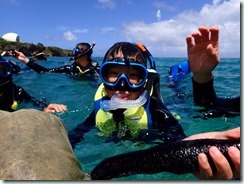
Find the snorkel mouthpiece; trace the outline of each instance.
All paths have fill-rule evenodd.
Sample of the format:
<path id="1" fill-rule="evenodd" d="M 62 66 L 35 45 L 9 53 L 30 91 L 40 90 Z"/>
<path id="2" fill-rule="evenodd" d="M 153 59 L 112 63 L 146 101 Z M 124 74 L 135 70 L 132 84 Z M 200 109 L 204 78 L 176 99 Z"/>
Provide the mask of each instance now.
<path id="1" fill-rule="evenodd" d="M 103 100 L 100 102 L 100 106 L 102 110 L 106 111 L 120 109 L 125 109 L 130 108 L 139 107 L 145 104 L 147 100 L 148 96 L 148 94 L 147 90 L 144 90 L 138 99 L 134 100 L 122 100 L 120 95 L 115 95 L 110 99 L 112 100 Z"/>

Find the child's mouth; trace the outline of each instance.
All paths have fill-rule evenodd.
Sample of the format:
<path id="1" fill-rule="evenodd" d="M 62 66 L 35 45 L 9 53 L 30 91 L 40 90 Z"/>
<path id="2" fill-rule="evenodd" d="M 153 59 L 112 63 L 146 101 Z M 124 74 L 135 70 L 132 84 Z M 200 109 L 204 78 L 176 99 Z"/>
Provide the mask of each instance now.
<path id="1" fill-rule="evenodd" d="M 119 101 L 124 100 L 128 100 L 128 95 L 122 94 L 114 94 L 112 98 L 114 100 Z"/>

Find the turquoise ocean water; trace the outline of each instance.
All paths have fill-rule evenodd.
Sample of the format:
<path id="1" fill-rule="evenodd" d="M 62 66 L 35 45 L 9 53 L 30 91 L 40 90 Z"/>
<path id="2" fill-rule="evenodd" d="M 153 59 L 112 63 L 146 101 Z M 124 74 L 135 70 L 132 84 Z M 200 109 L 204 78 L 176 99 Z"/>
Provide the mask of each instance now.
<path id="1" fill-rule="evenodd" d="M 93 98 L 97 88 L 101 82 L 99 78 L 92 80 L 76 80 L 67 74 L 61 74 L 49 73 L 39 74 L 31 70 L 22 63 L 12 58 L 8 58 L 20 65 L 23 70 L 20 74 L 14 77 L 14 82 L 22 87 L 33 96 L 40 98 L 46 98 L 46 101 L 52 103 L 60 103 L 68 105 L 68 111 L 63 113 L 56 113 L 65 123 L 67 130 L 71 130 L 84 120 L 91 112 L 93 108 Z M 158 72 L 161 76 L 161 81 L 160 88 L 163 99 L 171 111 L 180 116 L 180 122 L 184 129 L 186 134 L 190 135 L 203 132 L 225 130 L 236 127 L 240 125 L 240 116 L 231 118 L 217 118 L 204 120 L 199 118 L 193 118 L 194 115 L 199 115 L 194 107 L 192 97 L 192 93 L 191 74 L 189 74 L 175 86 L 170 85 L 167 79 L 168 70 L 170 66 L 186 60 L 186 58 L 155 58 Z M 112 143 L 106 143 L 98 136 L 96 130 L 92 130 L 84 135 L 84 140 L 77 145 L 74 151 L 82 166 L 83 171 L 89 173 L 99 162 L 108 157 L 113 155 L 146 148 L 150 146 L 139 146 L 128 141 L 126 141 L 119 145 Z M 224 97 L 230 96 L 234 97 L 240 95 L 240 58 L 224 58 L 214 71 L 215 81 L 214 85 L 217 95 Z M 191 174 L 176 175 L 171 173 L 164 172 L 159 174 L 147 175 L 136 175 L 115 179 L 116 180 L 198 180 Z M 70 64 L 69 57 L 48 57 L 46 61 L 37 61 L 42 65 L 49 68 L 63 66 L 61 65 Z M 19 108 L 33 108 L 32 104 L 22 104 Z M 94 57 L 94 59 L 101 63 L 102 57 Z"/>

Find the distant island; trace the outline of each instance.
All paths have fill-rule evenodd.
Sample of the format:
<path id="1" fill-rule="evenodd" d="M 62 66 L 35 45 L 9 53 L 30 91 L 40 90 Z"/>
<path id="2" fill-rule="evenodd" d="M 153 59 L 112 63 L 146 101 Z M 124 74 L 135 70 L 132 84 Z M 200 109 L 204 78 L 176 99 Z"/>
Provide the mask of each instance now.
<path id="1" fill-rule="evenodd" d="M 27 43 L 19 42 L 8 41 L 2 38 L 0 38 L 0 53 L 2 53 L 2 52 L 10 49 L 14 49 L 24 53 L 27 56 L 33 56 L 39 53 L 44 52 L 46 56 L 60 56 L 58 57 L 64 56 L 64 57 L 73 55 L 72 54 L 72 50 L 63 49 L 58 47 L 52 46 L 45 46 L 41 43 L 35 44 L 31 43 Z"/>

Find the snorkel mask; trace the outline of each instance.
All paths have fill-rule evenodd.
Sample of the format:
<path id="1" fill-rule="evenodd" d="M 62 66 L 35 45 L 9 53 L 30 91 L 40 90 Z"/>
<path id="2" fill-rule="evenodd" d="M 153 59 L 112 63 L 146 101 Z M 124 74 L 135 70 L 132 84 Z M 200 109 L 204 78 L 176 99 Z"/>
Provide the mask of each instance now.
<path id="1" fill-rule="evenodd" d="M 121 61 L 113 60 L 111 61 L 107 61 L 102 64 L 100 68 L 100 75 L 101 79 L 104 84 L 105 87 L 109 90 L 131 91 L 135 91 L 134 92 L 141 90 L 144 86 L 146 82 L 148 76 L 148 72 L 146 67 L 138 62 Z M 127 66 L 133 68 L 131 69 L 137 70 L 140 76 L 139 75 L 139 80 L 136 84 L 132 84 L 130 81 L 129 77 L 125 74 L 124 73 L 120 74 L 114 82 L 110 82 L 108 79 L 108 73 L 109 69 L 114 67 L 117 66 Z"/>
<path id="2" fill-rule="evenodd" d="M 136 92 L 141 90 L 147 86 L 148 78 L 150 73 L 156 73 L 156 67 L 154 59 L 150 53 L 143 44 L 138 43 L 134 45 L 136 45 L 141 51 L 144 56 L 150 64 L 150 68 L 147 68 L 147 62 L 143 63 L 129 58 L 131 57 L 123 58 L 116 58 L 115 60 L 107 61 L 105 60 L 100 67 L 100 77 L 106 89 L 111 90 L 127 91 L 131 91 Z M 147 101 L 151 88 L 150 89 L 146 89 L 142 91 L 140 97 L 134 100 L 122 100 L 119 94 L 114 94 L 110 100 L 101 100 L 100 105 L 101 109 L 106 111 L 111 110 L 131 108 L 143 106 Z M 134 70 L 137 70 L 139 74 L 139 79 L 137 83 L 131 83 L 129 77 L 125 73 L 121 73 L 113 83 L 108 80 L 108 72 L 110 68 L 115 66 L 126 66 L 130 67 Z"/>
<path id="3" fill-rule="evenodd" d="M 141 90 L 146 84 L 146 83 L 148 76 L 148 72 L 146 67 L 145 66 L 138 62 L 118 61 L 112 60 L 114 61 L 107 61 L 102 64 L 100 68 L 100 76 L 106 89 L 111 90 L 127 91 L 131 91 L 135 92 Z M 134 100 L 121 100 L 122 96 L 118 94 L 114 94 L 111 99 L 112 100 L 102 100 L 100 104 L 101 109 L 106 110 L 113 110 L 127 108 L 139 107 L 145 104 L 147 100 L 148 96 L 148 94 L 147 90 L 144 90 L 141 94 L 138 99 Z M 133 85 L 130 81 L 129 77 L 124 73 L 120 74 L 114 82 L 112 82 L 108 81 L 108 72 L 110 68 L 110 67 L 114 67 L 117 66 L 128 66 L 132 68 L 133 70 L 137 70 L 140 75 L 139 74 L 139 79 L 137 83 Z"/>
<path id="4" fill-rule="evenodd" d="M 86 51 L 81 51 L 79 47 L 78 48 L 78 44 L 73 50 L 73 54 L 72 52 L 73 56 L 70 60 L 74 60 L 72 59 L 76 60 L 83 56 L 87 54 L 91 51 L 92 51 L 92 50 L 96 43 L 96 41 L 93 41 L 93 42 L 89 49 L 85 50 Z"/>

